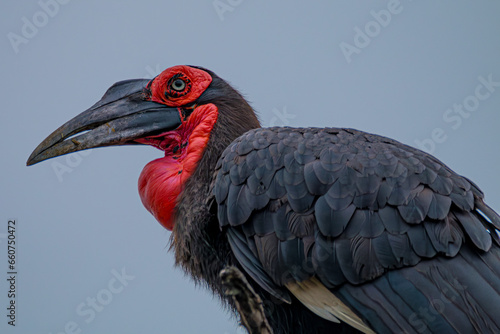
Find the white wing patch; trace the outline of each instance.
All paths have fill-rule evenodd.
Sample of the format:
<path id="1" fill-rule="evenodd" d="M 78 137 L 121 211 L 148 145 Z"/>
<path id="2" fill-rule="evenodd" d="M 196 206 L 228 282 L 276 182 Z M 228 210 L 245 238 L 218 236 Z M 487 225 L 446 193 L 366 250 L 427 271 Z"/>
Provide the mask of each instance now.
<path id="1" fill-rule="evenodd" d="M 306 307 L 319 316 L 330 321 L 338 323 L 342 321 L 359 330 L 367 334 L 375 334 L 375 332 L 371 329 L 347 306 L 338 298 L 327 289 L 319 280 L 314 277 L 301 282 L 291 282 L 286 284 L 286 286 L 294 296 L 306 306 Z"/>

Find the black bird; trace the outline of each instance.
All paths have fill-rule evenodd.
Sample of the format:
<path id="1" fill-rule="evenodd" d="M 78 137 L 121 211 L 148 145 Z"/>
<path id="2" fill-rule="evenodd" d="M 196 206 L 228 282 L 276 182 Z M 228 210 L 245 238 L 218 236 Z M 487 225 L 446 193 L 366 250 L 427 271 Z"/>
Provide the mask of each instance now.
<path id="1" fill-rule="evenodd" d="M 101 146 L 147 144 L 164 151 L 164 156 L 147 164 L 139 178 L 139 190 L 143 204 L 163 226 L 172 231 L 171 242 L 177 263 L 198 282 L 204 283 L 216 294 L 231 304 L 223 292 L 219 272 L 229 264 L 240 268 L 264 302 L 267 318 L 275 333 L 374 333 L 500 333 L 500 216 L 483 202 L 483 193 L 473 182 L 457 174 L 433 156 L 388 138 L 351 129 L 333 128 L 261 128 L 254 111 L 238 92 L 211 71 L 195 66 L 176 66 L 168 69 L 152 80 L 142 79 L 118 82 L 107 91 L 100 101 L 56 130 L 35 149 L 28 161 L 28 166 L 62 154 Z"/>

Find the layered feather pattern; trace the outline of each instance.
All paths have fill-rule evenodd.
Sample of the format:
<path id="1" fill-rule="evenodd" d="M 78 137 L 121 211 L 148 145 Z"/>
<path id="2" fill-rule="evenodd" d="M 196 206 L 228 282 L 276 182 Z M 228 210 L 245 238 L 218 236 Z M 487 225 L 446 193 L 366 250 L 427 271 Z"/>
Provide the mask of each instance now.
<path id="1" fill-rule="evenodd" d="M 421 151 L 387 138 L 349 129 L 327 128 L 268 128 L 249 131 L 232 143 L 224 152 L 218 163 L 213 190 L 218 208 L 218 217 L 222 230 L 228 230 L 231 247 L 244 268 L 268 292 L 285 301 L 291 301 L 284 287 L 288 282 L 300 282 L 314 276 L 329 289 L 339 295 L 360 314 L 371 314 L 360 306 L 356 291 L 367 289 L 366 295 L 373 299 L 376 294 L 383 294 L 382 287 L 401 294 L 401 289 L 423 285 L 427 300 L 432 297 L 431 289 L 441 290 L 447 279 L 438 265 L 452 263 L 451 268 L 458 268 L 468 255 L 476 253 L 491 261 L 485 253 L 492 252 L 498 255 L 498 248 L 492 251 L 492 240 L 498 243 L 499 216 L 483 202 L 483 194 L 471 181 L 455 173 L 435 158 Z M 422 267 L 427 281 L 417 283 L 412 271 L 420 271 Z M 493 324 L 484 319 L 475 319 L 474 328 L 485 328 Z M 389 323 L 377 327 L 375 317 L 363 316 L 374 328 L 391 328 Z M 495 284 L 499 284 L 499 262 L 498 257 L 492 265 L 497 274 Z M 469 298 L 468 304 L 473 309 L 479 307 L 470 298 L 457 292 L 457 298 Z M 427 329 L 435 325 L 431 322 L 423 322 Z M 402 296 L 400 301 L 407 302 L 411 296 Z M 474 263 L 471 270 L 479 270 Z M 496 290 L 497 304 L 500 296 Z"/>

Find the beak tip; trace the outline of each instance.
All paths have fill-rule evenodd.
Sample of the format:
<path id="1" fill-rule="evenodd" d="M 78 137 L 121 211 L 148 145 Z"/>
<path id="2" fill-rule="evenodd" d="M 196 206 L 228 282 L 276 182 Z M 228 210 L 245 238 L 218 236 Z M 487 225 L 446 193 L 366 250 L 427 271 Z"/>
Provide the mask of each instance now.
<path id="1" fill-rule="evenodd" d="M 32 153 L 26 162 L 26 166 L 30 166 L 35 164 L 39 162 L 38 160 L 37 162 L 36 155 L 35 157 Z"/>
<path id="2" fill-rule="evenodd" d="M 26 166 L 30 166 L 36 164 L 40 162 L 45 159 L 39 159 L 41 158 L 41 154 L 43 150 L 41 147 L 43 145 L 43 141 L 39 146 L 35 148 L 28 158 L 26 162 Z"/>

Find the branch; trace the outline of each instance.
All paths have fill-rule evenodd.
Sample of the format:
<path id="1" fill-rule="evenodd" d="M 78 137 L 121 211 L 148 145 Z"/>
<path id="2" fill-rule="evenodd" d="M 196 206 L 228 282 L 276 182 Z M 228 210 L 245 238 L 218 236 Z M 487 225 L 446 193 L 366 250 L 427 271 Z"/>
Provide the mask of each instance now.
<path id="1" fill-rule="evenodd" d="M 241 322 L 250 334 L 272 334 L 272 331 L 267 321 L 261 299 L 255 292 L 239 269 L 232 267 L 227 267 L 220 272 L 220 277 L 222 281 L 222 285 L 226 289 L 225 294 L 232 297 L 241 318 Z"/>

